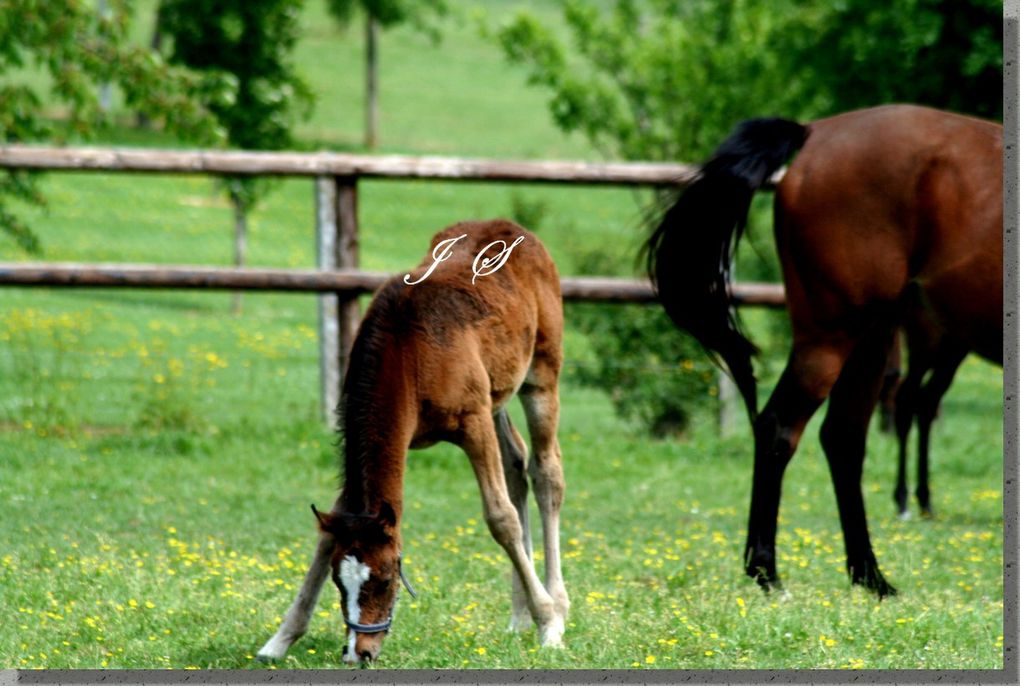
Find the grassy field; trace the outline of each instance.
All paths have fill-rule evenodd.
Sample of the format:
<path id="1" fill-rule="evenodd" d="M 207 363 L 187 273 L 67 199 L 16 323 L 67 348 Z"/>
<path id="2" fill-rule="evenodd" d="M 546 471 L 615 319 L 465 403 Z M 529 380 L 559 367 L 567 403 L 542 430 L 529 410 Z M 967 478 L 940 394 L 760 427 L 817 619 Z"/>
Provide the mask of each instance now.
<path id="1" fill-rule="evenodd" d="M 5 289 L 0 304 L 0 529 L 0 668 L 329 668 L 341 665 L 339 595 L 327 588 L 310 631 L 279 665 L 261 665 L 252 656 L 276 627 L 302 577 L 316 538 L 308 503 L 328 507 L 338 488 L 334 437 L 319 423 L 315 299 L 304 295 L 245 295 L 243 315 L 231 316 L 229 294 Z M 690 433 L 681 440 L 651 441 L 637 427 L 615 418 L 606 395 L 565 383 L 561 432 L 568 489 L 563 521 L 564 573 L 573 604 L 563 651 L 539 650 L 533 633 L 509 634 L 509 564 L 485 529 L 472 472 L 460 451 L 445 445 L 409 454 L 404 564 L 421 597 L 403 599 L 379 666 L 389 668 L 1001 668 L 1003 655 L 1001 370 L 969 359 L 945 401 L 933 436 L 934 520 L 899 521 L 892 505 L 895 441 L 872 434 L 864 483 L 878 559 L 900 596 L 881 602 L 847 582 L 839 523 L 815 419 L 786 475 L 778 546 L 788 594 L 764 596 L 740 570 L 751 469 L 751 441 L 745 425 L 732 438 L 718 438 L 710 397 Z M 582 140 L 560 136 L 550 123 L 543 101 L 475 30 L 475 12 L 461 2 L 440 46 L 402 29 L 383 37 L 382 139 L 384 151 L 505 157 L 595 158 Z M 639 238 L 639 207 L 630 191 L 471 184 L 367 182 L 361 185 L 362 263 L 368 269 L 398 270 L 418 261 L 432 232 L 457 219 L 511 214 L 525 204 L 563 273 L 575 273 L 580 255 L 594 247 L 619 251 L 620 273 L 628 273 Z M 46 178 L 47 212 L 25 210 L 52 260 L 230 263 L 230 210 L 208 179 L 66 174 Z M 321 102 L 299 133 L 310 147 L 356 149 L 360 136 L 360 31 L 336 32 L 312 1 L 298 57 Z M 252 218 L 251 264 L 294 267 L 314 265 L 312 187 L 308 181 L 283 181 Z M 567 329 L 567 373 L 591 355 L 583 335 Z M 554 17 L 548 2 L 486 2 L 492 20 L 522 4 Z M 109 142 L 152 143 L 160 138 L 115 130 Z M 0 241 L 0 260 L 26 259 L 9 242 Z M 780 361 L 770 359 L 764 394 Z"/>

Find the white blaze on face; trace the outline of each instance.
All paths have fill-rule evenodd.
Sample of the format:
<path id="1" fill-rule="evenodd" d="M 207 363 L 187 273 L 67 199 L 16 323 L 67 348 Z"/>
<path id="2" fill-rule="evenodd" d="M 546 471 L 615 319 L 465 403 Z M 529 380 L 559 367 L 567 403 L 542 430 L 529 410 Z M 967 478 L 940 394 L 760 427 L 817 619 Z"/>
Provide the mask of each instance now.
<path id="1" fill-rule="evenodd" d="M 350 623 L 360 623 L 360 607 L 358 602 L 360 595 L 360 590 L 363 583 L 368 580 L 371 572 L 370 568 L 352 556 L 345 556 L 341 562 L 339 568 L 339 577 L 346 593 L 347 603 L 347 618 Z M 355 652 L 355 647 L 357 636 L 356 632 L 349 630 L 349 640 L 348 649 L 344 659 L 349 662 L 357 662 L 359 658 Z"/>

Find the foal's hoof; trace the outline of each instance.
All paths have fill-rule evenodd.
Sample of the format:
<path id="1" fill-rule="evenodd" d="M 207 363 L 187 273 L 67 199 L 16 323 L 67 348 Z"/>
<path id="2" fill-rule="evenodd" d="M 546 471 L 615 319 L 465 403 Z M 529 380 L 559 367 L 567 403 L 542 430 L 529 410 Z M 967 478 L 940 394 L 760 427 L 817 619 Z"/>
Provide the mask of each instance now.
<path id="1" fill-rule="evenodd" d="M 565 630 L 563 619 L 557 616 L 544 626 L 539 628 L 539 638 L 540 646 L 544 648 L 562 648 L 563 644 L 562 637 Z"/>
<path id="2" fill-rule="evenodd" d="M 275 636 L 267 642 L 258 652 L 255 659 L 260 662 L 270 662 L 282 659 L 284 658 L 290 645 L 279 640 Z"/>
<path id="3" fill-rule="evenodd" d="M 526 610 L 521 614 L 512 614 L 509 624 L 508 630 L 515 633 L 521 633 L 530 629 L 532 625 L 532 619 L 529 612 Z"/>
<path id="4" fill-rule="evenodd" d="M 899 511 L 898 517 L 900 521 L 909 521 L 911 518 L 911 512 L 907 509 Z"/>
<path id="5" fill-rule="evenodd" d="M 921 507 L 921 515 L 922 519 L 931 520 L 935 518 L 935 514 L 932 508 L 930 506 L 926 507 Z"/>

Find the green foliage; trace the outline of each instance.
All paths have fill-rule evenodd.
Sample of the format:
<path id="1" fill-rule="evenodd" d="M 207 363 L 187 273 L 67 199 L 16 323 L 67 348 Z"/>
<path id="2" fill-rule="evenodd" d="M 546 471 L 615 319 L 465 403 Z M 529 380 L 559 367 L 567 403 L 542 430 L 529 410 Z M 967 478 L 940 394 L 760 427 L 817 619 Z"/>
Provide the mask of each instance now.
<path id="1" fill-rule="evenodd" d="M 294 116 L 306 114 L 312 102 L 312 94 L 292 64 L 290 56 L 298 38 L 298 16 L 303 2 L 296 0 L 164 0 L 160 7 L 160 27 L 172 38 L 171 61 L 217 76 L 231 85 L 232 95 L 209 102 L 209 107 L 225 128 L 229 142 L 236 147 L 247 149 L 280 149 L 292 144 L 291 128 Z"/>
<path id="2" fill-rule="evenodd" d="M 568 326 L 586 333 L 594 356 L 572 372 L 572 379 L 585 386 L 600 389 L 608 394 L 618 415 L 624 419 L 636 421 L 653 436 L 660 438 L 684 433 L 698 408 L 707 404 L 714 407 L 717 393 L 714 368 L 693 339 L 678 333 L 661 308 L 642 305 L 614 305 L 579 303 L 567 308 Z M 580 260 L 581 273 L 604 274 L 612 272 L 614 259 L 605 251 L 591 251 Z"/>
<path id="3" fill-rule="evenodd" d="M 563 14 L 573 41 L 573 50 L 535 16 L 523 12 L 495 32 L 509 60 L 528 68 L 529 82 L 551 91 L 550 110 L 557 125 L 565 131 L 580 131 L 607 156 L 651 160 L 697 160 L 708 154 L 738 120 L 770 113 L 787 114 L 799 112 L 790 100 L 787 78 L 777 68 L 777 57 L 769 45 L 790 14 L 791 3 L 783 1 L 743 0 L 721 3 L 703 0 L 683 3 L 665 0 L 617 0 L 607 12 L 580 0 L 562 0 Z"/>
<path id="4" fill-rule="evenodd" d="M 166 129 L 184 138 L 207 143 L 222 135 L 204 104 L 207 94 L 217 92 L 219 85 L 187 70 L 170 65 L 149 50 L 128 44 L 130 8 L 123 0 L 110 2 L 106 13 L 100 17 L 93 2 L 82 0 L 0 0 L 0 74 L 5 75 L 0 87 L 0 143 L 91 137 L 104 120 L 97 94 L 100 83 L 118 86 L 126 105 L 162 122 Z M 10 207 L 11 200 L 41 207 L 44 203 L 33 174 L 6 170 L 0 180 L 0 230 L 27 252 L 37 253 L 42 249 L 37 237 Z M 48 76 L 47 105 L 61 107 L 63 119 L 54 120 L 43 114 L 43 93 L 38 81 L 24 78 L 29 70 L 41 70 Z"/>
<path id="5" fill-rule="evenodd" d="M 429 36 L 435 42 L 439 37 L 439 31 L 434 20 L 446 14 L 449 9 L 445 0 L 327 0 L 328 11 L 340 24 L 346 26 L 350 24 L 359 11 L 374 19 L 384 28 L 389 28 L 406 23 Z"/>
<path id="6" fill-rule="evenodd" d="M 494 32 L 509 60 L 527 68 L 529 82 L 549 91 L 551 116 L 561 130 L 580 132 L 607 156 L 634 159 L 698 161 L 711 152 L 736 122 L 750 117 L 776 115 L 802 119 L 892 101 L 916 102 L 992 117 L 1001 117 L 1002 5 L 994 0 L 844 0 L 837 2 L 674 0 L 616 0 L 607 8 L 580 0 L 559 0 L 571 45 L 533 15 L 524 11 Z"/>
<path id="7" fill-rule="evenodd" d="M 205 73 L 229 85 L 229 94 L 211 99 L 207 105 L 226 131 L 229 144 L 242 149 L 282 149 L 293 145 L 292 128 L 297 119 L 308 117 L 313 100 L 312 92 L 297 72 L 291 58 L 298 36 L 298 19 L 303 0 L 165 0 L 160 4 L 159 25 L 172 39 L 171 61 Z M 249 209 L 261 194 L 262 185 L 250 179 L 238 178 L 228 180 L 227 190 L 235 205 Z"/>
<path id="8" fill-rule="evenodd" d="M 1002 113 L 1002 4 L 997 0 L 842 0 L 838 2 L 809 2 L 777 46 L 789 56 L 789 69 L 802 71 L 807 77 L 800 81 L 801 91 L 826 92 L 829 111 L 837 112 L 891 101 L 914 102 L 1001 120 Z"/>
<path id="9" fill-rule="evenodd" d="M 510 218 L 515 222 L 533 232 L 539 232 L 543 227 L 549 214 L 550 206 L 548 199 L 527 194 L 515 187 L 510 193 Z"/>

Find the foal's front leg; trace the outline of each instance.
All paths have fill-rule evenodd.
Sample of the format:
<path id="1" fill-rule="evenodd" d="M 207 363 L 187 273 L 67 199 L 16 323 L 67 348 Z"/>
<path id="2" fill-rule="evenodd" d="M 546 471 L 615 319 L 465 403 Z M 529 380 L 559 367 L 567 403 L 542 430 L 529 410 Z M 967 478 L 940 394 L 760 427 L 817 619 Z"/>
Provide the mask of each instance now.
<path id="1" fill-rule="evenodd" d="M 462 423 L 463 435 L 461 445 L 469 457 L 480 487 L 485 519 L 493 537 L 506 551 L 522 581 L 531 615 L 538 627 L 540 644 L 544 646 L 557 647 L 561 645 L 564 626 L 563 618 L 556 612 L 553 600 L 543 586 L 535 571 L 524 544 L 522 526 L 509 495 L 501 463 L 499 445 L 491 413 L 483 411 L 466 417 Z"/>
<path id="2" fill-rule="evenodd" d="M 274 636 L 257 652 L 257 659 L 264 660 L 282 659 L 289 648 L 295 641 L 306 633 L 311 614 L 315 607 L 322 587 L 330 572 L 330 559 L 336 543 L 330 534 L 321 533 L 315 553 L 298 594 L 288 610 L 280 626 Z"/>

